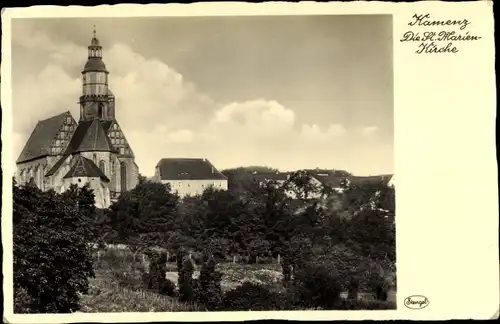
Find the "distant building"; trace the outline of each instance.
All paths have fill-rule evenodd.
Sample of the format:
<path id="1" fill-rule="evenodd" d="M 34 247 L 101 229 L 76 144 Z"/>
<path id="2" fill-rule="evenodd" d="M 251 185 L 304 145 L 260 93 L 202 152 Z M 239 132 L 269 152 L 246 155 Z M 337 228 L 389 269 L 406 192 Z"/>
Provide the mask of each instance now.
<path id="1" fill-rule="evenodd" d="M 188 195 L 198 195 L 203 193 L 205 189 L 212 187 L 215 189 L 228 190 L 228 179 L 211 164 L 207 159 L 199 158 L 165 158 L 160 160 L 156 166 L 153 181 L 169 184 L 173 192 L 177 192 L 180 197 L 184 197 Z"/>
<path id="2" fill-rule="evenodd" d="M 102 47 L 95 34 L 88 47 L 88 59 L 82 72 L 82 87 L 79 99 L 80 111 L 79 121 L 77 123 L 69 111 L 38 122 L 23 149 L 16 162 L 17 167 L 16 178 L 17 183 L 22 184 L 32 181 L 42 190 L 53 189 L 58 192 L 64 192 L 72 183 L 82 186 L 89 183 L 96 196 L 96 205 L 100 207 L 108 207 L 111 200 L 115 200 L 122 192 L 132 189 L 137 185 L 139 171 L 135 161 L 135 157 L 115 117 L 115 97 L 108 86 L 109 73 L 102 59 Z"/>
<path id="3" fill-rule="evenodd" d="M 263 186 L 270 182 L 272 182 L 276 184 L 277 185 L 283 185 L 288 178 L 290 174 L 283 172 L 262 172 L 254 171 L 252 175 L 253 179 L 260 185 Z"/>
<path id="4" fill-rule="evenodd" d="M 344 188 L 343 189 L 343 185 L 349 180 L 345 178 L 336 174 L 335 172 L 330 172 L 332 173 L 313 173 L 312 176 L 321 186 L 330 188 L 332 190 L 339 193 L 343 192 Z"/>

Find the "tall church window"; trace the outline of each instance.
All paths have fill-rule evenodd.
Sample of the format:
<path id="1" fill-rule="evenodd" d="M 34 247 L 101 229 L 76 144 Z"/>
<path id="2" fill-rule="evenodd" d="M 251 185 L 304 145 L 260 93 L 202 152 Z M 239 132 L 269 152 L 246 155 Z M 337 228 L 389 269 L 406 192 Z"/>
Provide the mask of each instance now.
<path id="1" fill-rule="evenodd" d="M 106 165 L 104 161 L 102 159 L 99 163 L 99 167 L 102 172 L 106 175 L 107 175 L 106 172 Z"/>
<path id="2" fill-rule="evenodd" d="M 126 191 L 127 189 L 127 170 L 125 162 L 121 162 L 120 164 L 121 182 L 121 191 L 122 193 Z"/>

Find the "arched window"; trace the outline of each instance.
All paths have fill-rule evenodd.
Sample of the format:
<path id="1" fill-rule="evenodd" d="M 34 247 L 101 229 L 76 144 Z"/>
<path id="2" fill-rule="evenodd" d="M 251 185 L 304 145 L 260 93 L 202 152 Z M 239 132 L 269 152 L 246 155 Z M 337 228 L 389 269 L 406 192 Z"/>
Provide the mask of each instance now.
<path id="1" fill-rule="evenodd" d="M 120 164 L 121 182 L 121 191 L 122 193 L 126 191 L 127 189 L 127 170 L 125 162 L 121 162 Z"/>
<path id="2" fill-rule="evenodd" d="M 107 175 L 106 170 L 106 166 L 105 161 L 101 160 L 99 163 L 99 167 L 102 172 L 106 175 Z"/>
<path id="3" fill-rule="evenodd" d="M 36 172 L 37 181 L 36 182 L 39 189 L 43 190 L 43 166 L 41 165 L 39 165 Z"/>
<path id="4" fill-rule="evenodd" d="M 98 110 L 98 114 L 99 118 L 103 118 L 104 117 L 103 114 L 103 104 L 101 103 L 99 103 Z"/>

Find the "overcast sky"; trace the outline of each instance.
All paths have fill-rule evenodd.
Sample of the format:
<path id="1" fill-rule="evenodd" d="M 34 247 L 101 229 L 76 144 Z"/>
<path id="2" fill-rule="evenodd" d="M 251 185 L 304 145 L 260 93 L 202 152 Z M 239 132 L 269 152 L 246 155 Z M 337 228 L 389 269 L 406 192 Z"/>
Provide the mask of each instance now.
<path id="1" fill-rule="evenodd" d="M 94 24 L 103 47 L 103 58 L 110 72 L 109 84 L 116 97 L 116 117 L 133 149 L 141 174 L 152 175 L 158 159 L 165 157 L 207 157 L 218 169 L 252 165 L 265 165 L 285 170 L 314 167 L 344 169 L 358 175 L 393 173 L 393 109 L 392 22 L 390 16 L 279 16 L 274 17 L 198 17 L 83 19 L 12 19 L 12 70 L 14 145 L 14 160 L 18 156 L 37 121 L 70 110 L 77 121 L 79 117 L 78 98 L 81 92 L 81 76 Z"/>

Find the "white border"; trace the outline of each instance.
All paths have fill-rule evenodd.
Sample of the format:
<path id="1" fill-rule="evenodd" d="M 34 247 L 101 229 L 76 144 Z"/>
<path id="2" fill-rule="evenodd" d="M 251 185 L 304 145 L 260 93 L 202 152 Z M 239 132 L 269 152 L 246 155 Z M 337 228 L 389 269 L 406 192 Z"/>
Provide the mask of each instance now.
<path id="1" fill-rule="evenodd" d="M 43 6 L 5 10 L 2 15 L 2 44 L 1 87 L 3 114 L 2 129 L 4 180 L 3 194 L 2 237 L 4 252 L 4 300 L 12 300 L 12 227 L 11 156 L 9 137 L 12 133 L 11 76 L 10 50 L 11 44 L 10 24 L 12 18 L 45 17 L 106 17 L 268 15 L 380 14 L 392 14 L 394 27 L 395 139 L 395 157 L 398 182 L 396 199 L 398 219 L 397 226 L 398 304 L 397 311 L 312 311 L 181 313 L 126 313 L 54 315 L 13 315 L 11 303 L 4 304 L 6 321 L 16 323 L 129 322 L 170 321 L 237 321 L 257 319 L 328 320 L 343 319 L 420 319 L 435 320 L 460 318 L 489 319 L 499 310 L 498 201 L 495 137 L 496 98 L 495 94 L 493 18 L 491 2 L 481 1 L 451 3 L 422 1 L 415 3 L 349 2 L 316 3 L 312 2 L 290 3 L 271 2 L 258 4 L 244 3 L 151 4 L 145 5 L 126 4 L 109 6 L 86 7 L 72 6 L 67 7 Z M 457 19 L 466 18 L 472 22 L 471 33 L 482 36 L 482 41 L 459 44 L 459 54 L 431 55 L 418 55 L 414 53 L 416 44 L 400 43 L 401 35 L 409 29 L 408 23 L 415 13 L 430 13 L 435 19 Z M 420 311 L 406 309 L 402 304 L 405 297 L 418 294 L 428 296 L 431 305 Z"/>

